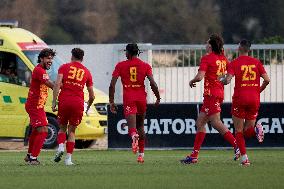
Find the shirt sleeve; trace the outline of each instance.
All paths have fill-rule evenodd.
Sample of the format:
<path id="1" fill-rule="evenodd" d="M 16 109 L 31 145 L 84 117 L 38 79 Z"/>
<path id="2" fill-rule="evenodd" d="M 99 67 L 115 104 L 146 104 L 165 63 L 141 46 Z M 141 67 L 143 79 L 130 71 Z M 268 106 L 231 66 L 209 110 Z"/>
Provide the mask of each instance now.
<path id="1" fill-rule="evenodd" d="M 88 78 L 86 82 L 86 86 L 89 87 L 93 86 L 93 82 L 91 73 L 88 71 Z"/>
<path id="2" fill-rule="evenodd" d="M 231 63 L 228 63 L 227 68 L 227 73 L 233 75 L 235 75 L 234 66 L 233 68 L 234 62 L 233 60 Z"/>
<path id="3" fill-rule="evenodd" d="M 208 68 L 208 58 L 205 56 L 201 58 L 201 61 L 198 71 L 205 71 L 206 72 Z"/>
<path id="4" fill-rule="evenodd" d="M 261 75 L 266 73 L 265 69 L 261 62 L 259 60 L 258 62 L 258 70 L 260 74 Z"/>
<path id="5" fill-rule="evenodd" d="M 41 82 L 41 83 L 45 83 L 49 80 L 49 76 L 44 69 L 39 68 L 35 68 L 34 72 L 35 76 L 35 78 Z"/>
<path id="6" fill-rule="evenodd" d="M 113 77 L 119 77 L 120 75 L 120 66 L 119 65 L 121 64 L 117 64 L 115 67 L 115 69 L 112 74 Z"/>
<path id="7" fill-rule="evenodd" d="M 63 74 L 64 70 L 64 65 L 61 65 L 58 70 L 58 74 Z"/>
<path id="8" fill-rule="evenodd" d="M 146 70 L 147 68 L 146 73 L 146 75 L 149 76 L 153 75 L 152 71 L 152 67 L 148 64 L 146 64 L 147 66 Z"/>

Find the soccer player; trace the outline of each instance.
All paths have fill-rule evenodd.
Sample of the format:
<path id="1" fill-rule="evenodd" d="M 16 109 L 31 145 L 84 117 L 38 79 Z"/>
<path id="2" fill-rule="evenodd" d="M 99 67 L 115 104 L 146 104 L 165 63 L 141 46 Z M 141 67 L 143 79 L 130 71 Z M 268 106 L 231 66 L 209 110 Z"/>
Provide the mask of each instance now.
<path id="1" fill-rule="evenodd" d="M 147 94 L 145 91 L 144 79 L 145 81 L 146 76 L 150 82 L 150 86 L 156 97 L 155 105 L 158 106 L 160 102 L 160 96 L 157 85 L 153 78 L 151 66 L 138 58 L 140 51 L 137 44 L 128 44 L 126 47 L 126 56 L 128 60 L 120 62 L 116 65 L 114 72 L 113 70 L 112 79 L 109 88 L 109 97 L 110 109 L 112 113 L 116 113 L 116 106 L 114 100 L 115 87 L 118 77 L 121 77 L 121 81 L 123 86 L 123 99 L 124 115 L 126 118 L 128 126 L 128 133 L 132 139 L 132 150 L 135 155 L 139 151 L 137 160 L 139 164 L 144 162 L 145 131 L 144 133 L 144 122 L 146 110 L 146 98 Z"/>
<path id="2" fill-rule="evenodd" d="M 84 53 L 82 49 L 78 48 L 74 48 L 71 52 L 72 53 L 71 62 L 63 65 L 59 67 L 57 79 L 54 87 L 53 94 L 53 100 L 52 107 L 53 111 L 57 111 L 57 97 L 58 99 L 58 117 L 59 125 L 60 129 L 58 133 L 58 148 L 54 159 L 55 163 L 60 161 L 64 152 L 64 145 L 66 138 L 66 132 L 68 127 L 68 138 L 66 144 L 66 150 L 67 152 L 65 160 L 65 165 L 74 165 L 71 159 L 75 144 L 75 132 L 76 128 L 81 122 L 84 110 L 84 86 L 86 85 L 89 95 L 86 112 L 86 114 L 94 100 L 94 96 L 92 76 L 89 70 L 82 64 Z M 61 90 L 59 94 L 59 89 Z"/>
<path id="3" fill-rule="evenodd" d="M 198 162 L 198 157 L 199 151 L 204 140 L 206 134 L 206 130 L 205 125 L 209 122 L 224 138 L 227 141 L 232 145 L 235 151 L 235 155 L 234 159 L 237 160 L 240 155 L 239 150 L 237 147 L 235 138 L 225 125 L 224 125 L 220 119 L 221 105 L 223 101 L 224 95 L 224 87 L 222 83 L 217 79 L 226 73 L 226 68 L 228 61 L 223 54 L 223 39 L 218 35 L 212 34 L 207 42 L 206 47 L 207 54 L 201 58 L 201 61 L 197 75 L 189 83 L 190 87 L 196 87 L 196 82 L 200 82 L 205 76 L 204 87 L 204 98 L 202 107 L 196 122 L 197 131 L 194 143 L 194 148 L 191 154 L 187 155 L 185 159 L 181 160 L 181 163 L 189 164 Z"/>
<path id="4" fill-rule="evenodd" d="M 48 128 L 47 127 L 48 123 L 46 115 L 44 108 L 48 95 L 48 88 L 53 88 L 54 84 L 53 82 L 49 80 L 49 75 L 45 72 L 51 67 L 53 59 L 56 53 L 51 49 L 46 48 L 41 51 L 38 56 L 38 65 L 33 69 L 31 83 L 26 104 L 25 103 L 25 108 L 30 118 L 30 124 L 32 128 L 31 134 L 29 138 L 29 144 L 27 156 L 25 157 L 25 161 L 32 165 L 39 165 L 40 163 L 37 158 L 40 153 L 41 149 L 43 145 L 48 132 Z"/>
<path id="5" fill-rule="evenodd" d="M 257 117 L 260 104 L 260 94 L 266 87 L 269 84 L 270 80 L 263 66 L 259 60 L 255 58 L 248 56 L 248 54 L 250 51 L 251 43 L 245 39 L 240 41 L 238 50 L 239 52 L 239 57 L 230 63 L 228 67 L 228 72 L 223 82 L 225 84 L 229 84 L 233 76 L 235 76 L 235 81 L 234 94 L 232 100 L 232 107 L 231 111 L 235 129 L 235 133 L 237 144 L 240 150 L 241 156 L 241 164 L 245 166 L 249 166 L 250 164 L 246 152 L 245 141 L 244 137 L 248 138 L 256 136 L 259 142 L 263 142 L 264 137 L 264 133 L 262 125 L 258 123 L 255 127 L 256 117 Z M 263 77 L 263 82 L 260 87 L 260 77 Z"/>

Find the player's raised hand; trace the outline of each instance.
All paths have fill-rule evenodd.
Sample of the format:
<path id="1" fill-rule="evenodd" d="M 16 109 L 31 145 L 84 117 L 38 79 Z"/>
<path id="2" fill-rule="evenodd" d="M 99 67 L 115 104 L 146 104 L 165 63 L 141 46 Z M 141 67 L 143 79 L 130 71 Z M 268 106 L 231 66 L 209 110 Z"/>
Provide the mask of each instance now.
<path id="1" fill-rule="evenodd" d="M 110 103 L 110 111 L 115 114 L 117 113 L 117 107 L 115 103 Z"/>
<path id="2" fill-rule="evenodd" d="M 52 111 L 55 112 L 57 111 L 57 102 L 56 101 L 52 101 Z"/>
<path id="3" fill-rule="evenodd" d="M 189 83 L 189 85 L 191 88 L 196 87 L 196 84 L 192 79 Z"/>

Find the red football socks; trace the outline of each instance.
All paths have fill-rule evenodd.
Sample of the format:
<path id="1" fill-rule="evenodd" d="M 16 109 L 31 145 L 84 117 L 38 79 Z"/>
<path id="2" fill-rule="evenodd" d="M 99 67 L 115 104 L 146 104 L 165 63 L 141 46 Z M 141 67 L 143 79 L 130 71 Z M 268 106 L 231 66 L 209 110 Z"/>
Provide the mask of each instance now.
<path id="1" fill-rule="evenodd" d="M 256 136 L 256 132 L 255 131 L 254 126 L 250 126 L 252 127 L 248 127 L 245 131 L 244 129 L 244 137 L 247 138 L 255 137 Z"/>
<path id="2" fill-rule="evenodd" d="M 33 146 L 32 151 L 32 155 L 33 157 L 37 157 L 40 153 L 42 147 L 44 143 L 45 139 L 46 138 L 48 133 L 46 132 L 37 132 L 37 133 L 35 137 Z"/>
<path id="3" fill-rule="evenodd" d="M 229 131 L 227 131 L 223 136 L 225 140 L 229 142 L 231 145 L 232 146 L 235 148 L 237 147 L 236 139 L 235 138 L 231 132 Z"/>
<path id="4" fill-rule="evenodd" d="M 74 149 L 75 143 L 76 142 L 71 142 L 67 141 L 66 145 L 66 149 L 67 153 L 72 154 Z"/>
<path id="5" fill-rule="evenodd" d="M 145 139 L 139 139 L 138 141 L 139 153 L 144 153 L 145 141 Z"/>
<path id="6" fill-rule="evenodd" d="M 206 133 L 204 132 L 197 132 L 195 137 L 194 144 L 194 149 L 191 155 L 191 156 L 196 157 L 197 157 L 200 149 L 205 137 Z"/>
<path id="7" fill-rule="evenodd" d="M 237 144 L 240 150 L 241 155 L 245 155 L 246 153 L 245 141 L 244 136 L 242 132 L 237 132 L 236 134 L 236 138 Z"/>
<path id="8" fill-rule="evenodd" d="M 28 153 L 31 154 L 32 152 L 33 147 L 35 139 L 35 138 L 37 134 L 37 130 L 35 129 L 33 129 L 31 135 L 30 134 L 29 138 L 28 142 L 29 140 Z"/>
<path id="9" fill-rule="evenodd" d="M 128 131 L 128 133 L 130 136 L 131 137 L 136 134 L 137 134 L 137 129 L 135 128 L 129 128 Z"/>
<path id="10" fill-rule="evenodd" d="M 64 132 L 59 132 L 58 135 L 57 139 L 57 143 L 59 144 L 63 143 L 64 144 L 66 140 L 66 133 Z"/>

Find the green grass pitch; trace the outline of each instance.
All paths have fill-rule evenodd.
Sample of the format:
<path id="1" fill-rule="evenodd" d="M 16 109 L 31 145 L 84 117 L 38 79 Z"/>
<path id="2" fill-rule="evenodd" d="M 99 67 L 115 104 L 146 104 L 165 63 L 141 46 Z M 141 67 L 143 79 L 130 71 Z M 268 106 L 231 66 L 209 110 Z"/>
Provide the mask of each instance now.
<path id="1" fill-rule="evenodd" d="M 26 165 L 23 161 L 26 152 L 0 152 L 0 185 L 2 189 L 22 189 L 26 188 L 33 189 L 43 189 L 47 188 L 54 189 L 80 189 L 87 188 L 132 189 L 143 188 L 147 189 L 186 188 L 208 188 L 212 189 L 217 188 L 236 188 L 240 189 L 255 188 L 280 188 L 284 189 L 284 150 L 248 150 L 248 154 L 251 162 L 251 167 L 241 167 L 239 163 L 232 160 L 233 156 L 232 150 L 201 150 L 198 164 L 190 165 L 183 165 L 178 162 L 190 151 L 175 150 L 165 151 L 145 151 L 145 164 L 137 164 L 135 155 L 130 151 L 95 151 L 87 150 L 85 151 L 75 151 L 73 157 L 73 161 L 77 165 L 66 167 L 63 162 L 53 163 L 52 160 L 54 153 L 53 151 L 43 151 L 40 156 L 41 166 L 34 166 Z"/>

